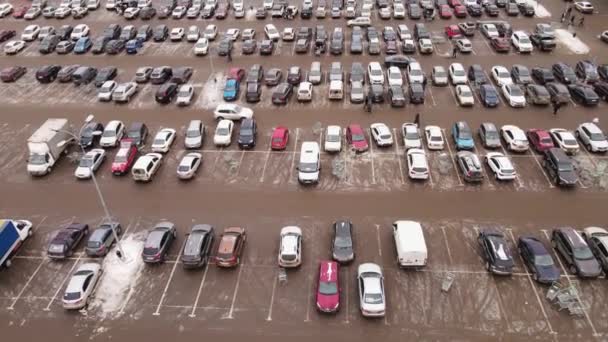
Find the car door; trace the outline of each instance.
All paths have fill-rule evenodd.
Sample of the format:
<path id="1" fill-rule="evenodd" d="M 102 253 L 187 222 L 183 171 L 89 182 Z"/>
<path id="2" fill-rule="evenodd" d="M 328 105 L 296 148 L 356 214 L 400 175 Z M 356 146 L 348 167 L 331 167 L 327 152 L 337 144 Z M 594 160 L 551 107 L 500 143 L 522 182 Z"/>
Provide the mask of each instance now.
<path id="1" fill-rule="evenodd" d="M 82 288 L 83 296 L 83 297 L 88 303 L 88 298 L 91 294 L 93 287 L 94 289 L 93 282 L 94 274 L 91 274 L 87 276 L 88 277 L 84 280 Z"/>
<path id="2" fill-rule="evenodd" d="M 565 260 L 570 266 L 572 264 L 572 260 L 570 248 L 569 244 L 561 232 L 557 232 L 556 237 L 557 247 L 560 252 L 560 253 Z"/>
<path id="3" fill-rule="evenodd" d="M 360 275 L 358 278 L 360 304 L 360 309 L 363 309 L 363 300 L 365 291 L 363 278 Z"/>
<path id="4" fill-rule="evenodd" d="M 169 231 L 165 231 L 161 239 L 160 246 L 160 253 L 163 260 L 164 260 L 164 257 L 168 250 L 169 246 L 169 235 L 170 235 Z"/>

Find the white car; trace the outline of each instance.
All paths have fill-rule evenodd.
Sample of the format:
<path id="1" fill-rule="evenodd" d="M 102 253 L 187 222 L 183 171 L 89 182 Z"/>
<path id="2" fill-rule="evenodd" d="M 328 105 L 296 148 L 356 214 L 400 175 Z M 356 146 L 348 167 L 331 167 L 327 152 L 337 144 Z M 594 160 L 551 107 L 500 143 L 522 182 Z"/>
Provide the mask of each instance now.
<path id="1" fill-rule="evenodd" d="M 0 4 L 0 17 L 4 17 L 10 14 L 13 10 L 13 6 L 9 3 L 2 3 L 4 4 Z"/>
<path id="2" fill-rule="evenodd" d="M 416 148 L 412 148 L 407 151 L 406 157 L 408 166 L 408 176 L 410 179 L 421 180 L 425 180 L 429 178 L 429 168 L 427 159 L 425 153 L 423 149 Z"/>
<path id="3" fill-rule="evenodd" d="M 403 24 L 399 24 L 397 28 L 397 32 L 400 40 L 411 39 L 412 39 L 412 35 L 411 32 L 407 26 L 408 25 Z"/>
<path id="4" fill-rule="evenodd" d="M 511 37 L 511 41 L 514 47 L 521 53 L 528 53 L 532 52 L 533 48 L 532 43 L 529 37 L 525 32 L 521 31 L 514 31 Z"/>
<path id="5" fill-rule="evenodd" d="M 42 11 L 40 7 L 33 6 L 28 9 L 23 18 L 26 20 L 31 20 L 35 19 L 40 15 Z"/>
<path id="6" fill-rule="evenodd" d="M 331 125 L 326 128 L 324 146 L 324 150 L 327 152 L 341 152 L 342 144 L 342 130 L 340 126 L 335 125 Z"/>
<path id="7" fill-rule="evenodd" d="M 150 0 L 138 0 L 137 3 L 137 7 L 140 8 L 151 7 L 152 5 L 152 1 Z"/>
<path id="8" fill-rule="evenodd" d="M 98 283 L 102 273 L 102 268 L 100 264 L 96 263 L 84 263 L 76 269 L 69 281 L 62 299 L 63 308 L 77 310 L 85 308 L 89 303 L 92 295 Z"/>
<path id="9" fill-rule="evenodd" d="M 214 119 L 218 120 L 222 120 L 226 119 L 231 120 L 236 120 L 249 119 L 253 117 L 253 111 L 249 108 L 240 106 L 236 104 L 225 103 L 217 106 L 214 112 Z"/>
<path id="10" fill-rule="evenodd" d="M 5 53 L 5 54 L 10 55 L 16 54 L 25 48 L 26 44 L 27 43 L 23 40 L 14 40 L 9 42 L 5 45 L 3 49 Z"/>
<path id="11" fill-rule="evenodd" d="M 87 37 L 89 35 L 90 29 L 88 25 L 84 24 L 78 24 L 73 30 L 70 36 L 71 40 L 77 40 L 83 37 Z"/>
<path id="12" fill-rule="evenodd" d="M 54 17 L 57 18 L 61 19 L 66 17 L 71 14 L 71 8 L 67 6 L 61 6 L 57 8 L 54 13 Z"/>
<path id="13" fill-rule="evenodd" d="M 102 134 L 99 142 L 100 146 L 105 148 L 108 147 L 116 147 L 119 143 L 123 136 L 125 132 L 125 127 L 122 121 L 116 120 L 112 120 L 106 125 Z"/>
<path id="14" fill-rule="evenodd" d="M 526 98 L 524 92 L 520 86 L 516 84 L 506 84 L 501 87 L 502 92 L 510 106 L 515 108 L 524 107 L 526 106 Z"/>
<path id="15" fill-rule="evenodd" d="M 359 292 L 360 308 L 362 315 L 366 317 L 382 317 L 385 315 L 386 307 L 384 285 L 381 267 L 376 264 L 370 263 L 363 263 L 358 266 L 357 275 L 358 290 Z"/>
<path id="16" fill-rule="evenodd" d="M 389 86 L 400 86 L 400 88 L 403 84 L 403 78 L 401 72 L 399 68 L 395 66 L 392 66 L 388 68 L 387 74 L 388 82 Z"/>
<path id="17" fill-rule="evenodd" d="M 172 12 L 172 18 L 175 19 L 181 19 L 187 12 L 187 7 L 183 6 L 178 6 L 174 8 Z"/>
<path id="18" fill-rule="evenodd" d="M 208 55 L 207 54 L 209 50 L 209 42 L 208 38 L 204 37 L 198 39 L 196 43 L 194 45 L 194 54 L 198 56 L 204 55 Z"/>
<path id="19" fill-rule="evenodd" d="M 503 66 L 493 66 L 491 69 L 491 76 L 497 84 L 500 88 L 501 87 L 506 84 L 513 84 L 513 81 L 509 72 L 508 69 Z"/>
<path id="20" fill-rule="evenodd" d="M 75 177 L 79 179 L 87 179 L 91 178 L 93 173 L 97 171 L 105 159 L 105 149 L 93 149 L 89 151 L 84 155 L 80 158 L 79 164 L 75 171 Z"/>
<path id="21" fill-rule="evenodd" d="M 100 4 L 100 0 L 87 0 L 86 4 L 86 8 L 89 10 L 95 10 L 99 8 Z"/>
<path id="22" fill-rule="evenodd" d="M 442 66 L 434 66 L 431 73 L 433 85 L 438 86 L 443 86 L 448 85 L 449 81 L 448 77 L 448 73 L 446 69 Z"/>
<path id="23" fill-rule="evenodd" d="M 398 19 L 403 19 L 405 18 L 405 14 L 406 12 L 405 7 L 402 3 L 398 2 L 395 2 L 393 6 L 393 18 Z"/>
<path id="24" fill-rule="evenodd" d="M 123 13 L 123 17 L 126 19 L 133 19 L 137 17 L 138 16 L 141 9 L 138 7 L 130 7 L 126 9 L 125 10 Z"/>
<path id="25" fill-rule="evenodd" d="M 421 54 L 429 54 L 433 53 L 434 49 L 434 47 L 432 43 L 432 40 L 427 38 L 423 38 L 418 40 L 418 47 Z M 461 50 L 459 51 L 463 52 L 465 51 Z"/>
<path id="26" fill-rule="evenodd" d="M 189 42 L 195 42 L 199 39 L 200 35 L 200 30 L 198 26 L 194 25 L 193 25 L 188 28 L 188 31 L 186 35 L 186 40 Z"/>
<path id="27" fill-rule="evenodd" d="M 152 152 L 167 153 L 175 139 L 176 135 L 176 130 L 169 128 L 163 128 L 157 133 L 152 143 L 151 148 Z"/>
<path id="28" fill-rule="evenodd" d="M 173 41 L 181 41 L 183 38 L 185 34 L 185 29 L 181 27 L 174 27 L 170 32 L 170 40 Z"/>
<path id="29" fill-rule="evenodd" d="M 302 82 L 298 85 L 297 94 L 297 100 L 301 102 L 308 102 L 312 101 L 313 95 L 313 87 L 312 83 L 305 81 L 306 82 Z"/>
<path id="30" fill-rule="evenodd" d="M 382 123 L 373 123 L 370 127 L 372 137 L 377 145 L 377 146 L 381 147 L 392 146 L 393 144 L 393 137 L 390 128 L 386 124 Z"/>
<path id="31" fill-rule="evenodd" d="M 401 129 L 402 136 L 405 149 L 407 150 L 411 148 L 422 148 L 422 144 L 421 137 L 419 132 L 418 125 L 414 123 L 409 123 L 407 122 L 402 124 Z"/>
<path id="32" fill-rule="evenodd" d="M 425 137 L 427 144 L 427 148 L 430 150 L 444 150 L 444 140 L 442 132 L 440 127 L 432 125 L 425 126 Z"/>
<path id="33" fill-rule="evenodd" d="M 579 125 L 575 133 L 578 138 L 583 144 L 589 152 L 593 152 L 600 153 L 608 152 L 608 141 L 605 135 L 599 127 L 595 123 L 591 122 L 587 122 Z"/>
<path id="34" fill-rule="evenodd" d="M 177 168 L 177 174 L 179 179 L 186 180 L 190 179 L 194 177 L 202 162 L 202 154 L 195 152 L 190 152 L 185 155 L 181 160 Z"/>
<path id="35" fill-rule="evenodd" d="M 107 102 L 112 100 L 112 94 L 118 85 L 116 81 L 111 80 L 103 83 L 101 87 L 99 89 L 98 94 L 97 96 L 99 101 Z"/>
<path id="36" fill-rule="evenodd" d="M 511 161 L 508 157 L 501 153 L 497 152 L 488 152 L 485 157 L 486 162 L 494 174 L 497 180 L 514 180 L 517 176 L 515 169 Z"/>
<path id="37" fill-rule="evenodd" d="M 577 10 L 578 11 L 582 13 L 592 13 L 594 12 L 594 8 L 590 1 L 578 1 L 574 3 L 574 5 Z"/>
<path id="38" fill-rule="evenodd" d="M 179 106 L 186 106 L 190 105 L 194 94 L 194 89 L 193 85 L 185 84 L 180 86 L 178 90 L 176 104 Z"/>
<path id="39" fill-rule="evenodd" d="M 565 129 L 559 128 L 554 128 L 549 130 L 549 134 L 550 134 L 556 146 L 560 148 L 568 154 L 572 155 L 576 154 L 580 151 L 580 147 L 573 133 Z"/>
<path id="40" fill-rule="evenodd" d="M 295 226 L 282 227 L 280 234 L 280 242 L 278 260 L 279 267 L 291 268 L 300 266 L 302 261 L 302 232 L 300 228 Z"/>
<path id="41" fill-rule="evenodd" d="M 473 46 L 470 40 L 466 38 L 459 38 L 458 40 L 457 38 L 455 44 L 457 49 L 462 53 L 471 53 L 473 50 Z"/>
<path id="42" fill-rule="evenodd" d="M 516 126 L 512 125 L 505 125 L 501 127 L 501 134 L 503 138 L 507 145 L 508 150 L 516 152 L 526 152 L 529 148 L 529 143 L 527 139 L 526 135 L 523 130 Z"/>
<path id="43" fill-rule="evenodd" d="M 218 122 L 215 132 L 213 141 L 216 146 L 230 146 L 231 142 L 233 127 L 234 125 L 232 120 L 223 119 Z"/>
<path id="44" fill-rule="evenodd" d="M 128 103 L 131 99 L 138 91 L 138 86 L 136 82 L 129 82 L 123 83 L 118 85 L 112 93 L 112 101 L 119 103 Z"/>
<path id="45" fill-rule="evenodd" d="M 483 34 L 489 39 L 491 39 L 495 37 L 499 37 L 500 35 L 495 25 L 493 24 L 482 24 L 480 29 Z"/>
<path id="46" fill-rule="evenodd" d="M 232 3 L 232 5 L 235 11 L 242 10 L 244 9 L 244 4 L 243 0 L 234 0 Z"/>
<path id="47" fill-rule="evenodd" d="M 235 41 L 239 38 L 240 34 L 240 29 L 236 28 L 230 28 L 226 31 L 225 36 L 225 37 L 231 39 L 229 40 Z"/>
<path id="48" fill-rule="evenodd" d="M 467 85 L 457 85 L 455 89 L 456 97 L 460 106 L 473 106 L 474 104 L 474 97 L 471 88 Z"/>
<path id="49" fill-rule="evenodd" d="M 217 36 L 218 30 L 217 26 L 213 24 L 208 24 L 210 25 L 207 25 L 203 33 L 203 36 L 209 40 L 211 41 L 215 40 L 216 36 Z"/>
<path id="50" fill-rule="evenodd" d="M 363 16 L 353 19 L 347 21 L 347 26 L 350 27 L 358 26 L 362 27 L 366 27 L 371 26 L 371 18 L 366 16 Z"/>
<path id="51" fill-rule="evenodd" d="M 272 0 L 263 0 L 263 8 L 267 10 L 273 9 L 272 8 L 274 4 L 274 1 Z"/>
<path id="52" fill-rule="evenodd" d="M 370 62 L 368 65 L 368 77 L 371 84 L 375 84 L 384 85 L 384 80 L 385 82 L 384 74 L 381 65 L 377 62 Z"/>
<path id="53" fill-rule="evenodd" d="M 41 26 L 33 24 L 35 25 L 28 25 L 24 30 L 21 35 L 21 40 L 26 41 L 35 41 L 38 36 L 40 32 L 40 27 Z"/>
<path id="54" fill-rule="evenodd" d="M 278 41 L 281 37 L 281 36 L 275 25 L 271 24 L 266 24 L 264 28 L 264 31 L 267 38 L 274 41 Z"/>
<path id="55" fill-rule="evenodd" d="M 291 27 L 286 27 L 283 29 L 282 36 L 282 40 L 285 41 L 293 41 L 295 38 L 295 29 Z"/>
<path id="56" fill-rule="evenodd" d="M 256 33 L 255 29 L 251 28 L 246 28 L 248 29 L 244 29 L 242 33 L 242 40 L 245 41 L 250 39 L 254 39 Z"/>
<path id="57" fill-rule="evenodd" d="M 139 181 L 146 182 L 151 181 L 160 166 L 162 162 L 162 154 L 156 153 L 147 153 L 137 159 L 131 170 L 132 176 L 135 181 Z"/>
<path id="58" fill-rule="evenodd" d="M 50 35 L 54 35 L 55 33 L 55 28 L 52 26 L 43 26 L 45 27 L 41 27 L 38 37 L 39 40 L 43 40 L 45 38 Z"/>
<path id="59" fill-rule="evenodd" d="M 406 72 L 409 83 L 420 83 L 420 84 L 424 83 L 425 76 L 421 66 L 418 62 L 410 62 L 406 68 Z"/>
<path id="60" fill-rule="evenodd" d="M 467 76 L 464 68 L 462 64 L 460 63 L 452 63 L 449 67 L 448 71 L 452 84 L 456 85 L 459 84 L 466 84 L 467 82 Z"/>

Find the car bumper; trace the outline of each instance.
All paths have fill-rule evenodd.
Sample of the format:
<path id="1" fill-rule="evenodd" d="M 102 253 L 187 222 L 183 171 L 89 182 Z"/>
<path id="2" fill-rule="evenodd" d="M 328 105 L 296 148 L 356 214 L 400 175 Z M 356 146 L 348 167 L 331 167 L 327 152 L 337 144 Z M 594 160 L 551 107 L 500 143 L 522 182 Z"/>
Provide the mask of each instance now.
<path id="1" fill-rule="evenodd" d="M 419 180 L 427 180 L 429 177 L 428 173 L 424 174 L 420 173 L 409 173 L 408 175 L 410 179 Z"/>
<path id="2" fill-rule="evenodd" d="M 86 304 L 86 301 L 81 301 L 83 300 L 76 302 L 63 302 L 63 308 L 67 310 L 78 310 L 84 308 Z"/>
<path id="3" fill-rule="evenodd" d="M 361 312 L 364 317 L 384 317 L 385 315 L 385 311 L 370 311 L 362 309 Z"/>

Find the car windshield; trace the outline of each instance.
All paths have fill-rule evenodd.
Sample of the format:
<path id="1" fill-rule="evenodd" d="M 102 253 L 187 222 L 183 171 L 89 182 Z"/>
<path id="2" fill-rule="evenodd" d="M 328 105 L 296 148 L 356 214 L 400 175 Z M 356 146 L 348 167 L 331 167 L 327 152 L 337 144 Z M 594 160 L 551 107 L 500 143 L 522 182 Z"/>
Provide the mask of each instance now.
<path id="1" fill-rule="evenodd" d="M 380 137 L 381 139 L 386 140 L 390 139 L 391 137 L 391 135 L 389 134 L 381 134 Z"/>
<path id="2" fill-rule="evenodd" d="M 329 142 L 340 142 L 340 140 L 341 140 L 339 135 L 334 135 L 328 134 L 330 135 L 326 135 L 326 141 Z"/>
<path id="3" fill-rule="evenodd" d="M 104 137 L 111 138 L 116 136 L 116 132 L 112 130 L 104 130 L 103 134 L 102 136 Z"/>
<path id="4" fill-rule="evenodd" d="M 80 160 L 79 167 L 91 167 L 93 166 L 93 162 L 92 158 L 85 157 Z"/>
<path id="5" fill-rule="evenodd" d="M 110 92 L 113 86 L 113 84 L 108 84 L 110 85 L 106 85 L 102 86 L 101 91 L 102 92 Z"/>
<path id="6" fill-rule="evenodd" d="M 340 236 L 336 236 L 336 240 L 334 241 L 334 245 L 339 248 L 352 247 L 353 243 L 350 237 Z"/>
<path id="7" fill-rule="evenodd" d="M 486 131 L 485 133 L 486 139 L 498 139 L 499 137 L 498 132 L 494 131 Z"/>
<path id="8" fill-rule="evenodd" d="M 521 45 L 522 44 L 529 44 L 531 43 L 529 39 L 526 37 L 520 37 L 519 41 Z"/>
<path id="9" fill-rule="evenodd" d="M 179 165 L 178 167 L 178 171 L 182 172 L 186 172 L 190 170 L 190 166 L 188 165 Z"/>
<path id="10" fill-rule="evenodd" d="M 510 78 L 510 76 L 508 72 L 504 71 L 498 71 L 497 74 L 499 78 Z"/>
<path id="11" fill-rule="evenodd" d="M 370 73 L 374 76 L 380 76 L 382 75 L 382 71 L 379 69 L 371 69 L 371 72 Z"/>
<path id="12" fill-rule="evenodd" d="M 565 138 L 563 141 L 564 145 L 577 145 L 577 143 L 575 139 L 569 138 Z"/>
<path id="13" fill-rule="evenodd" d="M 470 139 L 472 138 L 471 134 L 472 133 L 467 130 L 461 130 L 459 134 L 459 139 Z"/>
<path id="14" fill-rule="evenodd" d="M 523 93 L 520 87 L 515 86 L 510 88 L 511 92 L 511 96 L 523 96 Z"/>
<path id="15" fill-rule="evenodd" d="M 552 259 L 550 255 L 546 254 L 542 254 L 544 255 L 537 255 L 534 260 L 534 263 L 539 266 L 553 266 L 554 264 Z"/>
<path id="16" fill-rule="evenodd" d="M 216 134 L 219 135 L 228 135 L 229 131 L 228 128 L 221 127 L 217 129 Z"/>
<path id="17" fill-rule="evenodd" d="M 191 138 L 195 138 L 200 136 L 200 132 L 199 131 L 195 129 L 196 130 L 188 130 L 186 133 L 186 137 Z"/>
<path id="18" fill-rule="evenodd" d="M 365 139 L 363 135 L 361 134 L 353 134 L 352 136 L 352 140 L 355 141 L 363 141 Z"/>
<path id="19" fill-rule="evenodd" d="M 334 295 L 338 293 L 338 288 L 336 283 L 334 282 L 319 282 L 319 290 L 318 288 L 319 293 L 323 294 L 324 295 Z"/>
<path id="20" fill-rule="evenodd" d="M 453 75 L 454 74 L 456 76 L 465 76 L 465 74 L 464 70 L 458 69 L 454 69 Z"/>
<path id="21" fill-rule="evenodd" d="M 181 97 L 188 97 L 190 95 L 190 91 L 188 90 L 181 90 L 180 92 L 179 90 L 178 96 Z"/>
<path id="22" fill-rule="evenodd" d="M 309 173 L 316 172 L 317 170 L 317 164 L 315 163 L 306 163 L 302 162 L 299 166 L 299 170 L 300 172 Z"/>
<path id="23" fill-rule="evenodd" d="M 166 143 L 166 140 L 163 138 L 159 138 L 154 140 L 153 145 L 162 145 Z"/>
<path id="24" fill-rule="evenodd" d="M 472 97 L 472 95 L 471 91 L 465 88 L 461 90 L 461 95 L 465 97 Z"/>
<path id="25" fill-rule="evenodd" d="M 590 140 L 595 141 L 602 141 L 606 140 L 605 136 L 603 134 L 599 133 L 591 133 L 590 136 Z"/>
<path id="26" fill-rule="evenodd" d="M 586 247 L 582 247 L 574 248 L 573 251 L 574 257 L 579 260 L 588 260 L 594 258 L 593 254 L 589 248 L 585 246 Z"/>
<path id="27" fill-rule="evenodd" d="M 444 71 L 436 71 L 435 74 L 436 77 L 446 77 L 447 75 L 448 74 Z"/>

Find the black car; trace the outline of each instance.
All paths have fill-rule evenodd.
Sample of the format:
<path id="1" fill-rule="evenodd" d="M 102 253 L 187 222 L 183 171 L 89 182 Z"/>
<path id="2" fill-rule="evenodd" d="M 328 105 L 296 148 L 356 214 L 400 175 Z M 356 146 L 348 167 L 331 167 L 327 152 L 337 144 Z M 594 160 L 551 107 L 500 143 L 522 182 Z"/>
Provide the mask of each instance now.
<path id="1" fill-rule="evenodd" d="M 409 83 L 408 90 L 410 103 L 419 104 L 423 104 L 425 96 L 424 95 L 425 91 L 424 90 L 424 86 L 420 83 Z"/>
<path id="2" fill-rule="evenodd" d="M 595 278 L 601 275 L 602 269 L 583 237 L 575 230 L 569 227 L 564 227 L 552 230 L 551 241 L 553 246 L 564 261 L 570 272 L 577 275 L 582 278 Z"/>
<path id="3" fill-rule="evenodd" d="M 578 177 L 571 159 L 561 148 L 549 148 L 545 153 L 543 160 L 543 166 L 547 172 L 551 180 L 558 186 L 574 186 L 578 181 Z"/>
<path id="4" fill-rule="evenodd" d="M 482 14 L 482 7 L 478 4 L 471 4 L 466 7 L 467 9 L 468 14 L 472 17 L 480 17 Z"/>
<path id="5" fill-rule="evenodd" d="M 538 82 L 538 83 L 543 85 L 549 82 L 551 82 L 555 81 L 555 79 L 551 70 L 551 69 L 539 67 L 535 67 L 533 68 L 532 69 L 532 78 Z"/>
<path id="6" fill-rule="evenodd" d="M 167 26 L 165 25 L 159 25 L 154 28 L 153 33 L 153 41 L 158 42 L 162 42 L 166 40 L 169 34 L 169 30 Z"/>
<path id="7" fill-rule="evenodd" d="M 187 237 L 181 255 L 181 260 L 184 268 L 191 268 L 204 267 L 209 261 L 211 257 L 211 251 L 214 239 L 214 229 L 211 225 L 205 224 L 198 224 L 193 226 L 190 233 Z"/>
<path id="8" fill-rule="evenodd" d="M 247 39 L 249 40 L 244 41 L 242 47 L 242 53 L 246 55 L 254 54 L 256 52 L 257 46 L 257 41 L 252 39 Z"/>
<path id="9" fill-rule="evenodd" d="M 572 99 L 577 102 L 585 106 L 594 106 L 598 104 L 600 99 L 598 95 L 594 90 L 592 86 L 579 83 L 577 84 L 571 84 L 567 86 L 570 92 Z"/>
<path id="10" fill-rule="evenodd" d="M 599 80 L 599 76 L 597 71 L 598 67 L 591 61 L 587 60 L 583 60 L 578 62 L 575 66 L 575 72 L 578 77 L 584 82 L 589 83 L 593 83 Z"/>
<path id="11" fill-rule="evenodd" d="M 271 40 L 263 40 L 260 45 L 260 54 L 263 55 L 272 55 L 272 54 L 274 50 L 274 42 Z"/>
<path id="12" fill-rule="evenodd" d="M 73 27 L 70 25 L 62 25 L 61 27 L 56 30 L 55 34 L 60 37 L 61 40 L 70 40 L 70 36 L 73 30 Z"/>
<path id="13" fill-rule="evenodd" d="M 119 222 L 103 222 L 93 231 L 88 240 L 86 244 L 85 251 L 87 255 L 92 257 L 99 256 L 105 256 L 109 252 L 111 247 L 115 244 L 116 241 L 114 231 L 118 237 L 122 232 L 122 228 Z"/>
<path id="14" fill-rule="evenodd" d="M 105 49 L 107 54 L 112 55 L 116 55 L 122 52 L 125 48 L 126 43 L 124 40 L 118 39 L 113 39 L 115 40 L 110 40 L 106 45 Z"/>
<path id="15" fill-rule="evenodd" d="M 594 90 L 598 96 L 606 101 L 608 101 L 608 83 L 607 83 L 603 81 L 593 83 L 593 88 Z"/>
<path id="16" fill-rule="evenodd" d="M 233 46 L 233 42 L 230 38 L 225 38 L 220 41 L 220 42 L 218 46 L 218 55 L 221 56 L 225 56 L 231 53 Z"/>
<path id="17" fill-rule="evenodd" d="M 302 78 L 302 72 L 300 67 L 298 66 L 291 66 L 288 70 L 287 78 L 287 82 L 292 85 L 297 85 L 301 82 Z"/>
<path id="18" fill-rule="evenodd" d="M 95 132 L 103 132 L 104 128 L 103 123 L 97 122 L 92 121 L 87 123 L 81 128 L 80 132 L 79 143 L 85 148 L 93 147 L 97 143 L 98 143 L 101 136 L 94 133 Z"/>
<path id="19" fill-rule="evenodd" d="M 139 15 L 140 19 L 145 20 L 149 20 L 153 18 L 155 16 L 157 12 L 155 8 L 150 6 L 149 7 L 145 7 L 140 10 Z"/>
<path id="20" fill-rule="evenodd" d="M 525 2 L 517 5 L 519 10 L 521 14 L 528 17 L 532 17 L 535 15 L 535 11 L 534 6 L 526 2 Z"/>
<path id="21" fill-rule="evenodd" d="M 597 69 L 598 74 L 602 80 L 607 81 L 608 81 L 608 64 L 601 64 L 603 65 L 599 65 Z"/>
<path id="22" fill-rule="evenodd" d="M 278 85 L 274 90 L 272 94 L 272 103 L 275 104 L 286 104 L 291 96 L 291 95 L 293 91 L 293 85 L 289 83 L 283 82 Z"/>
<path id="23" fill-rule="evenodd" d="M 499 7 L 494 4 L 489 4 L 485 6 L 485 11 L 488 16 L 493 17 L 497 17 L 499 14 Z"/>
<path id="24" fill-rule="evenodd" d="M 313 13 L 313 8 L 311 7 L 307 7 L 309 8 L 304 8 L 300 11 L 300 15 L 302 19 L 309 19 L 311 18 Z"/>
<path id="25" fill-rule="evenodd" d="M 508 0 L 496 0 L 495 2 L 497 7 L 501 8 L 505 8 L 508 2 Z"/>
<path id="26" fill-rule="evenodd" d="M 431 35 L 429 31 L 427 29 L 424 24 L 420 23 L 416 23 L 414 27 L 414 36 L 416 40 L 425 39 L 431 39 Z"/>
<path id="27" fill-rule="evenodd" d="M 481 248 L 483 257 L 485 262 L 485 266 L 488 271 L 494 274 L 501 275 L 511 275 L 513 271 L 514 263 L 511 253 L 504 236 L 501 232 L 493 229 L 483 229 L 479 231 L 478 242 Z"/>
<path id="28" fill-rule="evenodd" d="M 241 120 L 241 124 L 239 129 L 238 142 L 238 146 L 243 149 L 247 149 L 254 148 L 256 144 L 257 136 L 257 125 L 255 119 L 251 118 Z M 254 85 L 259 86 L 258 84 L 252 83 Z"/>
<path id="29" fill-rule="evenodd" d="M 132 122 L 129 128 L 126 132 L 126 137 L 132 140 L 135 145 L 139 147 L 144 145 L 148 134 L 148 130 L 147 126 L 143 123 L 139 122 Z"/>
<path id="30" fill-rule="evenodd" d="M 394 55 L 396 56 L 389 56 L 385 57 L 384 64 L 386 68 L 388 68 L 392 66 L 395 66 L 401 68 L 405 68 L 411 63 L 416 61 L 415 59 L 410 57 L 404 56 Z"/>
<path id="31" fill-rule="evenodd" d="M 560 83 L 554 82 L 550 82 L 545 84 L 545 86 L 550 94 L 552 103 L 557 103 L 566 104 L 570 101 L 571 97 L 568 87 Z"/>
<path id="32" fill-rule="evenodd" d="M 518 64 L 517 64 L 512 67 L 511 71 L 511 75 L 515 83 L 519 84 L 526 85 L 532 82 L 532 78 L 529 70 L 526 66 Z"/>
<path id="33" fill-rule="evenodd" d="M 61 66 L 57 65 L 46 65 L 37 70 L 36 75 L 36 79 L 37 79 L 39 83 L 50 83 L 54 81 L 57 77 L 57 75 L 61 69 Z"/>
<path id="34" fill-rule="evenodd" d="M 498 106 L 499 102 L 499 96 L 494 86 L 488 83 L 480 85 L 480 97 L 481 101 L 485 107 L 494 107 Z"/>
<path id="35" fill-rule="evenodd" d="M 1 31 L 0 32 L 0 42 L 4 42 L 7 41 L 17 35 L 15 30 L 3 30 Z"/>
<path id="36" fill-rule="evenodd" d="M 401 86 L 394 85 L 389 87 L 388 94 L 390 101 L 391 106 L 394 107 L 404 107 L 406 103 L 406 99 L 403 90 Z"/>
<path id="37" fill-rule="evenodd" d="M 110 24 L 109 26 L 105 28 L 102 34 L 102 36 L 108 37 L 110 39 L 116 39 L 120 36 L 121 30 L 121 26 L 117 24 Z"/>
<path id="38" fill-rule="evenodd" d="M 574 71 L 570 66 L 565 63 L 557 63 L 552 65 L 552 71 L 556 79 L 561 82 L 565 84 L 569 84 L 573 83 L 577 81 L 576 75 Z"/>
<path id="39" fill-rule="evenodd" d="M 173 101 L 173 99 L 177 96 L 178 88 L 179 88 L 178 84 L 171 82 L 164 84 L 156 91 L 155 98 L 156 102 L 163 104 L 167 104 Z"/>
<path id="40" fill-rule="evenodd" d="M 172 76 L 172 70 L 171 68 L 167 66 L 162 66 L 164 67 L 158 67 L 154 69 L 153 70 L 151 75 L 150 76 L 150 82 L 153 84 L 162 84 L 168 81 Z"/>
<path id="41" fill-rule="evenodd" d="M 542 284 L 552 284 L 552 283 L 560 280 L 560 270 L 555 264 L 549 252 L 540 240 L 534 237 L 528 236 L 523 236 L 518 239 L 518 250 L 526 266 L 530 271 L 534 280 Z"/>
<path id="42" fill-rule="evenodd" d="M 332 251 L 332 259 L 342 264 L 350 262 L 354 260 L 355 256 L 353 238 L 353 223 L 347 220 L 342 220 L 334 222 L 333 226 Z"/>
<path id="43" fill-rule="evenodd" d="M 152 37 L 153 33 L 152 27 L 149 25 L 142 25 L 142 26 L 138 28 L 137 33 L 135 37 L 135 39 L 140 39 L 145 42 L 149 40 Z"/>
<path id="44" fill-rule="evenodd" d="M 180 67 L 172 69 L 172 76 L 170 80 L 171 82 L 179 84 L 185 84 L 189 80 L 193 73 L 193 69 L 190 67 Z"/>
<path id="45" fill-rule="evenodd" d="M 279 84 L 282 80 L 282 72 L 280 69 L 276 68 L 272 68 L 267 70 L 264 76 L 264 79 L 266 86 L 275 86 Z"/>
<path id="46" fill-rule="evenodd" d="M 48 257 L 55 259 L 60 259 L 72 256 L 74 250 L 88 233 L 89 226 L 87 224 L 73 223 L 68 226 L 58 231 L 50 243 L 47 252 Z"/>
<path id="47" fill-rule="evenodd" d="M 469 81 L 477 85 L 488 83 L 485 73 L 481 65 L 477 64 L 474 64 L 469 67 L 468 73 L 468 77 Z"/>
<path id="48" fill-rule="evenodd" d="M 52 34 L 54 35 L 49 35 L 44 38 L 41 42 L 39 46 L 39 52 L 42 54 L 48 54 L 54 51 L 60 41 L 60 38 L 56 35 Z"/>
<path id="49" fill-rule="evenodd" d="M 384 88 L 382 85 L 378 84 L 371 84 L 368 96 L 372 98 L 371 99 L 373 103 L 383 103 L 385 99 L 384 96 Z"/>
<path id="50" fill-rule="evenodd" d="M 115 67 L 109 66 L 111 67 L 106 67 L 99 69 L 99 70 L 96 77 L 95 76 L 94 85 L 97 87 L 101 87 L 106 81 L 113 80 L 117 75 L 117 68 Z"/>
<path id="51" fill-rule="evenodd" d="M 143 260 L 147 263 L 160 263 L 164 262 L 169 249 L 175 239 L 176 239 L 177 235 L 176 229 L 174 224 L 170 222 L 160 222 L 148 233 L 142 253 Z"/>
<path id="52" fill-rule="evenodd" d="M 65 83 L 72 82 L 72 76 L 76 70 L 81 66 L 79 65 L 69 65 L 62 68 L 57 75 L 57 78 L 60 83 Z"/>
<path id="53" fill-rule="evenodd" d="M 105 52 L 105 49 L 107 44 L 111 39 L 110 37 L 106 36 L 102 36 L 95 39 L 92 46 L 91 51 L 94 54 L 100 54 Z"/>

